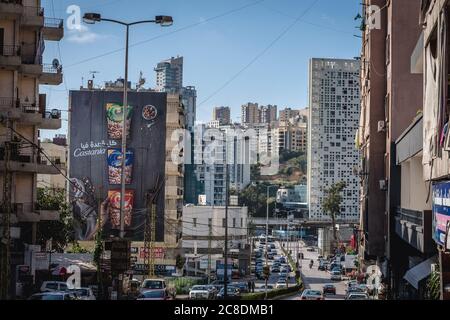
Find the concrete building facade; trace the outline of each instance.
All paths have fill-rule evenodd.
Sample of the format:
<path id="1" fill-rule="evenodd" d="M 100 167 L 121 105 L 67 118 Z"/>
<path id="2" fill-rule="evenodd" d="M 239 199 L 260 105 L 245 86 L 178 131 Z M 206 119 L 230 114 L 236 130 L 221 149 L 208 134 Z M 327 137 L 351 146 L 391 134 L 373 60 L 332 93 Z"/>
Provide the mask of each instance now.
<path id="1" fill-rule="evenodd" d="M 224 106 L 220 107 L 215 107 L 213 110 L 213 120 L 215 121 L 219 121 L 220 125 L 227 125 L 231 124 L 231 111 L 229 107 L 225 107 Z"/>
<path id="2" fill-rule="evenodd" d="M 359 179 L 353 172 L 353 168 L 359 164 L 359 154 L 354 145 L 355 134 L 358 128 L 360 101 L 359 75 L 360 62 L 356 60 L 320 59 L 313 58 L 310 62 L 310 108 L 308 132 L 308 188 L 310 220 L 329 221 L 330 217 L 323 212 L 322 206 L 325 189 L 343 180 L 347 185 L 342 195 L 343 199 L 339 220 L 347 222 L 359 222 Z"/>

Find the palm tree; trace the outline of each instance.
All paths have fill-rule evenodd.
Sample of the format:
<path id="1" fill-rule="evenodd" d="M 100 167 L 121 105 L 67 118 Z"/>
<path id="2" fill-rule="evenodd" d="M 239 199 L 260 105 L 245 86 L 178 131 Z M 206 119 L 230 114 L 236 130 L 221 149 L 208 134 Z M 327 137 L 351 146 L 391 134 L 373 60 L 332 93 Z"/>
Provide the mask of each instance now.
<path id="1" fill-rule="evenodd" d="M 338 240 L 336 224 L 337 216 L 339 216 L 341 211 L 340 208 L 342 202 L 342 198 L 341 193 L 346 187 L 346 182 L 342 181 L 332 185 L 330 188 L 325 189 L 324 193 L 326 195 L 323 201 L 322 207 L 325 213 L 331 217 L 332 223 L 334 244 L 333 245 L 333 249 L 336 247 Z"/>

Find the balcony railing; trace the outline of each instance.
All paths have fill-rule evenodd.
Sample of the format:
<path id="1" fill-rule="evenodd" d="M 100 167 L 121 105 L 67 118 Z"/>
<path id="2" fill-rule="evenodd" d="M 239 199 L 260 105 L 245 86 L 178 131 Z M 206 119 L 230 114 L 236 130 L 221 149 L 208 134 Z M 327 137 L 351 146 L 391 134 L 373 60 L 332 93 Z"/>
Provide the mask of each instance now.
<path id="1" fill-rule="evenodd" d="M 62 73 L 62 66 L 56 67 L 51 64 L 44 64 L 43 67 L 43 72 L 45 73 L 58 74 Z"/>
<path id="2" fill-rule="evenodd" d="M 44 118 L 47 119 L 61 119 L 61 111 L 56 109 L 54 109 L 50 111 L 46 111 L 43 115 Z"/>
<path id="3" fill-rule="evenodd" d="M 401 220 L 420 226 L 423 226 L 423 212 L 410 210 L 401 208 L 397 208 L 396 216 Z"/>
<path id="4" fill-rule="evenodd" d="M 29 16 L 44 16 L 44 8 L 40 7 L 24 6 L 24 15 Z"/>
<path id="5" fill-rule="evenodd" d="M 64 20 L 63 19 L 51 18 L 45 18 L 44 23 L 44 27 L 49 28 L 63 28 L 64 22 Z"/>
<path id="6" fill-rule="evenodd" d="M 7 108 L 12 108 L 19 107 L 18 100 L 15 99 L 10 97 L 0 97 L 0 107 Z"/>
<path id="7" fill-rule="evenodd" d="M 20 54 L 20 46 L 14 45 L 1 45 L 0 48 L 0 56 L 19 56 Z"/>

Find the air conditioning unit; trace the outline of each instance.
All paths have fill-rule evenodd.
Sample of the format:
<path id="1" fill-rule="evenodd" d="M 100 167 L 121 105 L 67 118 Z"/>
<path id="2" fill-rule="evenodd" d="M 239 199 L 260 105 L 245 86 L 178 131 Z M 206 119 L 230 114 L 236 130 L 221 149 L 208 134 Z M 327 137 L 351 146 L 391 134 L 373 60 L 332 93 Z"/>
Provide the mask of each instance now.
<path id="1" fill-rule="evenodd" d="M 386 122 L 384 121 L 378 121 L 378 133 L 385 132 L 386 130 Z"/>
<path id="2" fill-rule="evenodd" d="M 385 179 L 379 181 L 380 189 L 382 191 L 387 191 L 388 181 Z"/>

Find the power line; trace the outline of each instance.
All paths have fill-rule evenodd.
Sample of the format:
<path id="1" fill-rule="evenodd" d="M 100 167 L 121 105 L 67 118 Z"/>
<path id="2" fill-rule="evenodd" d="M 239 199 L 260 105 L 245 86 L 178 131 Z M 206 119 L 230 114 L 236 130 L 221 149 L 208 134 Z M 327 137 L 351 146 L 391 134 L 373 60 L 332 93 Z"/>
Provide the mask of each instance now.
<path id="1" fill-rule="evenodd" d="M 130 48 L 147 43 L 151 42 L 158 39 L 178 33 L 195 27 L 206 23 L 223 17 L 245 9 L 249 7 L 254 6 L 267 0 L 259 0 L 233 9 L 218 15 L 205 19 L 205 20 L 188 25 L 167 33 L 147 39 L 147 40 L 140 41 L 129 45 Z M 94 60 L 120 52 L 126 49 L 124 48 L 121 48 L 114 50 L 89 58 L 85 59 L 69 65 L 64 68 L 70 68 Z"/>
<path id="2" fill-rule="evenodd" d="M 204 100 L 197 105 L 200 106 L 207 102 L 219 93 L 224 89 L 250 67 L 262 57 L 266 53 L 281 39 L 309 12 L 320 0 L 316 0 L 305 10 L 290 24 L 273 40 L 269 43 L 270 44 L 266 47 L 247 64 L 235 74 L 228 80 L 219 88 L 210 95 Z"/>

